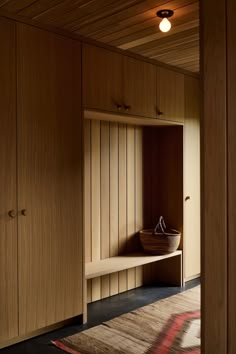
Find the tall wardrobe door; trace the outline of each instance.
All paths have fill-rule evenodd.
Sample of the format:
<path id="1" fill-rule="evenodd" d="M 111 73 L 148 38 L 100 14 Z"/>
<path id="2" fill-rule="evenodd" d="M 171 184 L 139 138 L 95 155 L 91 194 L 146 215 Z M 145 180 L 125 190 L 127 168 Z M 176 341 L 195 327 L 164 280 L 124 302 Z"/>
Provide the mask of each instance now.
<path id="1" fill-rule="evenodd" d="M 16 201 L 16 104 L 15 106 L 16 98 L 15 49 L 15 27 L 13 23 L 0 19 L 0 121 L 0 216 L 0 348 L 1 342 L 6 341 L 18 335 L 18 318 L 17 295 L 17 234 Z"/>
<path id="2" fill-rule="evenodd" d="M 200 272 L 200 115 L 199 84 L 199 80 L 191 77 L 185 76 L 185 114 L 184 137 L 184 217 L 184 276 L 186 280 L 199 276 Z"/>
<path id="3" fill-rule="evenodd" d="M 20 24 L 17 28 L 18 76 L 18 155 L 19 227 L 19 322 L 20 334 L 24 334 L 78 315 L 82 313 L 82 155 L 81 132 L 81 52 L 80 43 L 39 29 Z"/>

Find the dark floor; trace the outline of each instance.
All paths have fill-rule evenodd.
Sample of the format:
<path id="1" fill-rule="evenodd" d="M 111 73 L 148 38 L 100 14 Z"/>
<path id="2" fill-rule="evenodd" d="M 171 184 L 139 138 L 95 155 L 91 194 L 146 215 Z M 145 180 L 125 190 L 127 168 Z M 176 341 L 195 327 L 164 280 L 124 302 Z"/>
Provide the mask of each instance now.
<path id="1" fill-rule="evenodd" d="M 161 299 L 165 298 L 196 286 L 199 284 L 199 280 L 194 280 L 187 283 L 184 288 L 174 287 L 170 287 L 160 284 L 153 286 L 147 286 L 132 290 L 126 292 L 88 305 L 88 323 L 85 325 L 78 324 L 69 326 L 32 339 L 26 341 L 22 343 L 0 350 L 1 354 L 59 354 L 63 352 L 52 345 L 49 341 L 54 340 L 77 333 L 85 329 L 95 326 L 122 314 L 133 310 Z"/>

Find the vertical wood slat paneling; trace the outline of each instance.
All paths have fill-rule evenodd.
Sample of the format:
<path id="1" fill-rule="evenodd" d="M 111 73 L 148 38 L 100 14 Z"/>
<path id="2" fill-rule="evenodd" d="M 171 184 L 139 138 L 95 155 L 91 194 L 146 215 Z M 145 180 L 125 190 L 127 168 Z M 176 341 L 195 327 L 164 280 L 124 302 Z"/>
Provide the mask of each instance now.
<path id="1" fill-rule="evenodd" d="M 236 113 L 235 93 L 236 91 L 236 72 L 235 68 L 236 54 L 235 38 L 236 30 L 235 14 L 236 8 L 235 0 L 227 0 L 227 66 L 228 70 L 227 77 L 227 90 L 228 98 L 227 96 L 228 112 L 228 327 L 228 354 L 234 354 L 236 350 L 235 334 L 236 328 L 236 276 L 235 278 L 236 260 L 235 254 L 236 246 L 236 203 L 235 199 L 236 193 L 236 186 L 235 182 L 236 178 L 236 145 L 235 141 L 236 123 L 235 117 Z"/>
<path id="2" fill-rule="evenodd" d="M 0 62 L 0 76 L 1 80 L 0 91 L 1 122 L 0 135 L 0 183 L 1 187 L 0 208 L 0 303 L 0 348 L 1 342 L 12 338 L 18 336 L 18 330 L 17 277 L 17 218 L 10 218 L 8 214 L 9 210 L 17 210 L 16 169 L 16 96 L 15 45 L 15 23 L 1 19 L 0 22 L 0 47 L 1 51 Z"/>
<path id="3" fill-rule="evenodd" d="M 126 161 L 127 153 L 127 126 L 124 124 L 119 124 L 119 134 L 118 132 L 119 139 L 119 149 L 118 153 L 119 157 L 119 254 L 123 254 L 126 250 L 127 244 L 127 165 Z M 125 270 L 120 272 L 119 273 L 119 292 L 127 291 L 127 271 Z"/>
<path id="4" fill-rule="evenodd" d="M 119 228 L 119 216 L 118 195 L 119 193 L 118 188 L 119 184 L 118 179 L 119 171 L 118 173 L 119 168 L 118 145 L 118 125 L 118 123 L 110 124 L 110 257 L 117 255 L 119 248 L 118 230 Z M 114 273 L 110 275 L 110 294 L 114 295 L 118 293 L 118 273 Z"/>
<path id="5" fill-rule="evenodd" d="M 95 122 L 91 122 L 91 223 L 92 231 L 91 235 L 92 257 L 92 261 L 101 259 L 101 240 L 100 229 L 101 215 L 100 200 L 101 196 L 100 179 L 100 170 L 101 166 L 100 159 L 100 120 Z M 100 300 L 101 296 L 101 277 L 92 280 L 92 301 Z"/>
<path id="6" fill-rule="evenodd" d="M 126 250 L 127 240 L 127 197 L 127 166 L 126 162 L 127 150 L 127 126 L 121 123 L 119 126 L 119 253 L 123 254 Z"/>
<path id="7" fill-rule="evenodd" d="M 133 246 L 133 241 L 134 243 L 133 237 L 135 233 L 135 162 L 134 158 L 135 152 L 135 131 L 133 127 L 129 126 L 127 128 L 127 250 L 132 252 Z"/>
<path id="8" fill-rule="evenodd" d="M 101 201 L 100 205 L 101 221 L 101 259 L 108 258 L 110 255 L 110 139 L 110 131 L 109 122 L 101 122 L 101 152 L 100 156 L 101 162 L 101 169 L 100 173 L 101 179 Z M 109 297 L 110 279 L 109 275 L 101 278 L 101 298 Z"/>
<path id="9" fill-rule="evenodd" d="M 84 120 L 84 222 L 85 244 L 85 262 L 92 262 L 91 243 L 91 120 Z"/>
<path id="10" fill-rule="evenodd" d="M 135 225 L 135 184 L 136 186 L 135 179 L 135 157 L 134 159 L 135 153 L 135 129 L 129 125 L 127 128 L 127 249 L 130 253 L 132 251 L 134 243 Z M 128 290 L 129 290 L 135 287 L 135 280 L 136 276 L 135 267 L 127 270 L 128 278 Z"/>
<path id="11" fill-rule="evenodd" d="M 118 164 L 118 123 L 113 123 L 115 124 L 110 124 L 110 257 L 117 255 L 117 250 L 119 249 L 118 230 L 119 226 L 118 225 L 119 212 L 118 203 Z"/>
<path id="12" fill-rule="evenodd" d="M 201 202 L 203 207 L 201 211 L 202 229 L 202 271 L 203 275 L 202 288 L 202 350 L 204 354 L 218 353 L 223 354 L 228 353 L 227 342 L 227 261 L 227 171 L 227 145 L 226 76 L 226 1 L 205 0 L 200 2 L 201 6 L 201 26 L 202 30 L 201 47 L 201 63 L 203 82 L 202 92 L 203 96 L 203 118 L 201 122 L 201 158 L 202 174 L 201 178 L 202 196 Z"/>
<path id="13" fill-rule="evenodd" d="M 122 124 L 104 122 L 88 121 L 90 122 L 85 129 L 85 138 L 89 139 L 85 142 L 85 173 L 84 179 L 87 186 L 85 189 L 85 200 L 88 200 L 84 218 L 85 223 L 89 223 L 93 226 L 85 225 L 85 230 L 89 231 L 85 234 L 86 249 L 86 263 L 96 259 L 101 259 L 124 253 L 127 249 L 127 241 L 130 241 L 130 251 L 137 246 L 134 235 L 143 226 L 143 187 L 142 164 L 143 157 L 142 146 L 142 128 L 129 126 Z M 143 285 L 143 267 L 135 268 L 94 279 L 88 282 L 87 298 L 88 302 L 94 301 Z M 86 156 L 92 161 L 86 161 Z"/>
<path id="14" fill-rule="evenodd" d="M 101 259 L 108 258 L 110 255 L 110 241 L 109 237 L 110 233 L 109 227 L 110 229 L 110 147 L 110 143 L 109 138 L 110 140 L 109 122 L 101 122 L 101 169 L 100 173 L 101 175 L 101 201 L 100 205 L 101 221 Z"/>
<path id="15" fill-rule="evenodd" d="M 135 232 L 137 232 L 143 228 L 143 150 L 142 131 L 142 127 L 136 127 L 135 134 Z M 135 282 L 136 287 L 143 285 L 143 266 L 140 267 L 136 267 L 135 276 L 136 277 Z"/>
<path id="16" fill-rule="evenodd" d="M 97 121 L 92 123 L 91 128 L 91 207 L 92 213 L 91 217 L 92 235 L 92 261 L 99 260 L 101 257 L 101 251 L 100 246 L 101 242 L 100 229 L 100 123 L 101 122 Z"/>

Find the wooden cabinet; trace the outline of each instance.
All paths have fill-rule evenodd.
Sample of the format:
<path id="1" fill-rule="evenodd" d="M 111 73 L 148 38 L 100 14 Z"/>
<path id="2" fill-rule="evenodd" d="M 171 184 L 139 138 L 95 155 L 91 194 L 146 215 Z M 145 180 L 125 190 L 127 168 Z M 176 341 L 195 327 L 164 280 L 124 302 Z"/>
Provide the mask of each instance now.
<path id="1" fill-rule="evenodd" d="M 119 113 L 127 115 L 158 119 L 171 122 L 184 123 L 184 74 L 140 60 L 89 44 L 83 44 L 83 105 L 85 109 L 91 109 Z"/>
<path id="2" fill-rule="evenodd" d="M 157 72 L 157 102 L 158 118 L 165 120 L 171 121 L 175 121 L 180 123 L 184 123 L 184 97 L 185 93 L 184 86 L 184 74 L 167 69 L 166 68 L 158 67 Z"/>
<path id="3" fill-rule="evenodd" d="M 156 118 L 156 66 L 109 50 L 97 47 L 92 45 L 84 44 L 83 47 L 83 104 L 85 108 L 95 109 L 145 117 Z"/>
<path id="4" fill-rule="evenodd" d="M 104 110 L 114 112 L 119 112 L 122 107 L 122 96 L 123 74 L 123 56 L 115 52 L 84 43 L 83 48 L 83 104 L 85 108 Z"/>
<path id="5" fill-rule="evenodd" d="M 199 119 L 200 113 L 199 84 L 199 80 L 191 77 L 185 76 L 185 113 L 184 136 L 184 276 L 186 280 L 190 279 L 199 275 L 200 273 L 200 123 Z"/>
<path id="6" fill-rule="evenodd" d="M 1 187 L 0 214 L 0 348 L 36 334 L 38 330 L 81 314 L 82 312 L 83 269 L 82 238 L 82 170 L 81 83 L 81 46 L 79 42 L 25 25 L 0 19 L 0 50 L 5 55 L 0 55 L 0 95 L 1 117 L 0 142 L 0 183 Z"/>
<path id="7" fill-rule="evenodd" d="M 24 25 L 18 25 L 17 51 L 18 55 L 18 169 L 19 249 L 19 326 L 21 335 L 72 317 L 82 313 L 82 182 L 81 107 L 80 103 L 81 89 L 80 43 L 48 32 Z"/>
<path id="8" fill-rule="evenodd" d="M 146 62 L 129 57 L 124 56 L 124 99 L 123 97 L 125 112 L 128 114 L 135 115 L 152 118 L 156 118 L 156 66 Z"/>
<path id="9" fill-rule="evenodd" d="M 12 22 L 1 19 L 0 22 L 0 98 L 1 116 L 0 139 L 0 184 L 1 188 L 0 207 L 0 341 L 6 341 L 18 335 L 17 274 L 17 224 L 16 211 L 17 207 L 16 190 L 16 93 L 15 52 L 15 26 Z"/>

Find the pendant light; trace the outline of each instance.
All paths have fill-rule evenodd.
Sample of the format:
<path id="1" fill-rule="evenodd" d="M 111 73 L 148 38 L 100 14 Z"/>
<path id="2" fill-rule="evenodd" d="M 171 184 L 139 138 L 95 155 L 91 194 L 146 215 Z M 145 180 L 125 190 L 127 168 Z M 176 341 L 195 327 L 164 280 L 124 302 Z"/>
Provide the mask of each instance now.
<path id="1" fill-rule="evenodd" d="M 159 11 L 155 14 L 159 17 L 163 19 L 162 20 L 159 25 L 160 30 L 163 32 L 168 32 L 171 28 L 171 23 L 168 18 L 169 18 L 174 15 L 174 11 L 165 9 Z"/>

